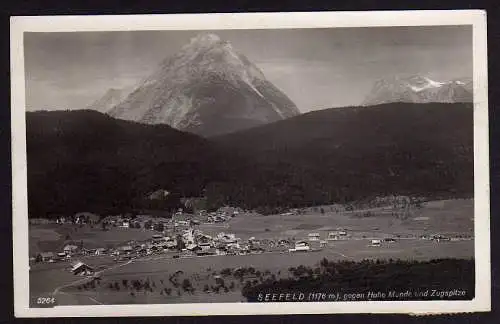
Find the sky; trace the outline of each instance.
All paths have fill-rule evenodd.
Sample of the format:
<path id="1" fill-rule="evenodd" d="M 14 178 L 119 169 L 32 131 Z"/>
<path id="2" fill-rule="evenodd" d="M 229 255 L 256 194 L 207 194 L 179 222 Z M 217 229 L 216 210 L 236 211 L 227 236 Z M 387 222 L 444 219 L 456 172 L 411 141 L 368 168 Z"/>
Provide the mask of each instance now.
<path id="1" fill-rule="evenodd" d="M 247 57 L 262 70 L 267 79 L 284 92 L 302 112 L 335 107 L 359 105 L 370 91 L 375 81 L 397 75 L 402 76 L 418 74 L 439 81 L 465 77 L 472 78 L 472 28 L 468 26 L 423 26 L 417 27 L 392 27 L 260 30 L 220 30 L 211 32 L 230 42 L 236 50 Z M 52 110 L 83 109 L 102 96 L 110 88 L 131 89 L 155 70 L 163 59 L 174 54 L 193 37 L 202 31 L 114 31 L 108 32 L 24 33 L 26 86 L 26 109 L 30 111 L 39 110 Z"/>

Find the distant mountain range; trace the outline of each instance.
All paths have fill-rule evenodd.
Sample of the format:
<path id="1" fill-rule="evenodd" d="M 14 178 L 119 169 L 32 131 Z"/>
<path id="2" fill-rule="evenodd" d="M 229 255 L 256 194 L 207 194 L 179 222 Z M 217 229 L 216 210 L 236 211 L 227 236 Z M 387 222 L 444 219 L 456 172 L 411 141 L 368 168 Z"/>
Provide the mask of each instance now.
<path id="1" fill-rule="evenodd" d="M 264 74 L 243 55 L 235 50 L 232 45 L 213 34 L 201 34 L 194 38 L 175 55 L 167 58 L 159 65 L 157 71 L 144 80 L 129 96 L 114 106 L 108 113 L 112 117 L 149 124 L 166 124 L 172 127 L 204 136 L 210 136 L 232 132 L 273 122 L 295 116 L 300 113 L 294 103 L 283 93 L 265 78 Z"/>
<path id="2" fill-rule="evenodd" d="M 164 202 L 143 198 L 148 194 L 160 189 L 170 191 L 169 197 L 184 197 L 206 195 L 209 206 L 232 205 L 260 210 L 266 214 L 283 208 L 351 201 L 382 195 L 399 194 L 412 194 L 429 197 L 471 197 L 473 193 L 473 109 L 471 104 L 457 103 L 452 104 L 432 103 L 426 104 L 395 103 L 366 107 L 333 108 L 304 114 L 258 127 L 208 139 L 174 129 L 166 125 L 151 125 L 115 119 L 94 111 L 42 112 L 27 113 L 28 200 L 30 217 L 41 217 L 51 214 L 76 212 L 86 210 L 98 213 L 126 210 L 152 209 L 150 204 Z"/>
<path id="3" fill-rule="evenodd" d="M 467 102 L 473 102 L 473 95 L 472 80 L 466 79 L 458 79 L 446 81 L 436 81 L 426 77 L 417 75 L 406 77 L 400 77 L 396 76 L 388 79 L 383 79 L 376 82 L 371 91 L 364 100 L 363 105 L 367 106 L 393 102 L 422 103 L 437 102 L 444 103 Z"/>

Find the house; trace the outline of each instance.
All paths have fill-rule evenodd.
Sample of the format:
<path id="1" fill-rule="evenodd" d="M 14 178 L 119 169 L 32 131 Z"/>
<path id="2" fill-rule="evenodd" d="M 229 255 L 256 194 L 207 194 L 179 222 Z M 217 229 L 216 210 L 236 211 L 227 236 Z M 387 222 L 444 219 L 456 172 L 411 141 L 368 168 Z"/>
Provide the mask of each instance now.
<path id="1" fill-rule="evenodd" d="M 171 249 L 177 247 L 177 240 L 175 239 L 169 239 L 171 240 L 167 240 L 163 245 L 164 248 Z"/>
<path id="2" fill-rule="evenodd" d="M 384 241 L 387 242 L 392 243 L 397 241 L 393 238 L 385 238 Z"/>
<path id="3" fill-rule="evenodd" d="M 371 244 L 369 245 L 374 246 L 380 246 L 381 244 L 381 240 L 379 239 L 372 239 L 371 242 Z"/>
<path id="4" fill-rule="evenodd" d="M 431 236 L 431 240 L 435 240 L 437 242 L 444 241 L 448 241 L 452 240 L 448 237 L 438 234 Z"/>
<path id="5" fill-rule="evenodd" d="M 52 252 L 42 252 L 37 255 L 37 260 L 43 262 L 54 262 L 54 253 Z"/>
<path id="6" fill-rule="evenodd" d="M 186 247 L 187 250 L 190 251 L 198 251 L 202 249 L 196 244 L 188 244 Z"/>
<path id="7" fill-rule="evenodd" d="M 299 241 L 295 243 L 295 247 L 291 249 L 289 249 L 289 252 L 306 252 L 310 250 L 310 247 L 308 242 L 304 241 Z"/>
<path id="8" fill-rule="evenodd" d="M 237 242 L 230 242 L 232 243 L 227 243 L 226 246 L 229 250 L 240 250 L 241 248 L 240 244 Z"/>
<path id="9" fill-rule="evenodd" d="M 265 252 L 264 248 L 258 247 L 253 246 L 249 248 L 249 253 L 258 254 Z"/>
<path id="10" fill-rule="evenodd" d="M 195 235 L 194 234 L 194 230 L 190 229 L 188 229 L 183 232 L 182 237 L 183 241 L 187 244 L 191 244 L 194 243 L 195 239 L 194 240 Z"/>
<path id="11" fill-rule="evenodd" d="M 65 224 L 66 222 L 66 221 L 65 217 L 59 217 L 58 219 L 57 217 L 56 223 L 59 224 Z"/>
<path id="12" fill-rule="evenodd" d="M 106 250 L 105 248 L 97 248 L 96 250 L 95 248 L 95 253 L 94 253 L 96 256 L 103 255 L 105 254 Z"/>
<path id="13" fill-rule="evenodd" d="M 78 261 L 72 265 L 71 272 L 75 275 L 92 275 L 94 271 L 93 270 L 90 266 L 87 265 L 82 262 Z"/>
<path id="14" fill-rule="evenodd" d="M 308 236 L 309 241 L 319 241 L 320 239 L 320 234 L 318 233 L 309 233 Z"/>
<path id="15" fill-rule="evenodd" d="M 202 244 L 212 244 L 213 240 L 210 236 L 202 234 L 201 235 L 197 235 L 196 239 L 197 243 L 201 245 Z"/>
<path id="16" fill-rule="evenodd" d="M 156 234 L 152 236 L 152 241 L 155 243 L 160 243 L 165 241 L 164 237 L 162 236 L 164 235 Z"/>
<path id="17" fill-rule="evenodd" d="M 121 246 L 119 249 L 119 253 L 122 254 L 130 254 L 133 250 L 133 248 L 131 246 L 127 245 L 125 246 Z"/>
<path id="18" fill-rule="evenodd" d="M 217 252 L 215 248 L 210 248 L 208 249 L 203 249 L 199 250 L 196 252 L 197 256 L 215 255 L 217 254 Z"/>
<path id="19" fill-rule="evenodd" d="M 289 241 L 285 239 L 280 239 L 282 240 L 279 240 L 277 244 L 279 245 L 277 246 L 287 246 L 291 243 Z"/>
<path id="20" fill-rule="evenodd" d="M 339 232 L 330 232 L 327 237 L 327 240 L 330 241 L 335 241 L 340 239 L 340 237 L 338 233 Z"/>
<path id="21" fill-rule="evenodd" d="M 143 256 L 150 255 L 152 251 L 150 249 L 146 248 L 143 247 L 143 248 L 138 249 L 137 251 L 139 255 Z"/>
<path id="22" fill-rule="evenodd" d="M 338 230 L 338 231 L 329 232 L 327 239 L 329 241 L 333 241 L 347 239 L 347 232 L 342 230 Z"/>
<path id="23" fill-rule="evenodd" d="M 215 250 L 217 256 L 218 255 L 227 255 L 227 251 L 224 249 L 220 249 L 218 248 Z"/>
<path id="24" fill-rule="evenodd" d="M 66 255 L 71 255 L 76 253 L 78 249 L 79 248 L 75 245 L 69 244 L 63 248 L 64 253 L 68 254 Z"/>
<path id="25" fill-rule="evenodd" d="M 164 189 L 160 189 L 151 193 L 147 196 L 149 200 L 163 200 L 167 198 L 170 194 L 170 192 Z"/>
<path id="26" fill-rule="evenodd" d="M 327 245 L 327 241 L 325 240 L 321 240 L 320 243 L 320 247 L 326 247 Z"/>
<path id="27" fill-rule="evenodd" d="M 84 255 L 94 255 L 95 253 L 95 249 L 90 249 L 82 248 L 81 250 L 81 254 Z"/>
<path id="28" fill-rule="evenodd" d="M 81 213 L 76 213 L 73 218 L 75 223 L 78 224 L 95 224 L 99 222 L 100 218 L 98 215 L 88 212 L 79 212 Z"/>
<path id="29" fill-rule="evenodd" d="M 127 220 L 123 220 L 120 226 L 122 228 L 130 228 L 130 222 Z"/>
<path id="30" fill-rule="evenodd" d="M 211 248 L 212 248 L 212 243 L 210 242 L 199 242 L 198 245 L 202 250 L 207 250 Z"/>
<path id="31" fill-rule="evenodd" d="M 222 232 L 218 234 L 217 237 L 218 240 L 224 243 L 233 243 L 237 242 L 237 239 L 234 234 L 227 234 Z"/>
<path id="32" fill-rule="evenodd" d="M 66 258 L 67 254 L 64 252 L 58 252 L 57 255 L 58 258 L 61 259 Z"/>

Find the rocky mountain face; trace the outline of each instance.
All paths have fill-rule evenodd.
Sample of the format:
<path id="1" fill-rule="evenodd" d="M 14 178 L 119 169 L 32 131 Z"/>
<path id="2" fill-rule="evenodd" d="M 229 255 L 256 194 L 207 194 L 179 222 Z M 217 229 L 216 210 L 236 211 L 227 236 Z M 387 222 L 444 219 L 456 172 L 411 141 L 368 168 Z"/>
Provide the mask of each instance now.
<path id="1" fill-rule="evenodd" d="M 262 72 L 243 55 L 239 53 L 227 42 L 212 34 L 201 34 L 194 38 L 175 55 L 164 60 L 160 65 L 157 71 L 144 80 L 127 98 L 113 108 L 107 113 L 112 117 L 149 124 L 166 124 L 177 129 L 205 136 L 210 136 L 228 133 L 281 120 L 300 114 L 294 103 L 283 93 L 265 78 Z"/>
<path id="2" fill-rule="evenodd" d="M 462 79 L 458 79 L 446 81 L 438 81 L 432 80 L 426 77 L 417 75 L 408 77 L 395 77 L 377 81 L 363 103 L 364 106 L 395 102 L 418 103 L 428 103 L 432 102 L 445 103 L 468 102 L 473 102 L 473 97 L 472 80 Z"/>
<path id="3" fill-rule="evenodd" d="M 87 107 L 88 109 L 95 110 L 100 112 L 105 113 L 109 112 L 112 108 L 121 102 L 130 93 L 123 89 L 117 89 L 111 88 L 100 98 L 92 103 L 91 105 Z"/>

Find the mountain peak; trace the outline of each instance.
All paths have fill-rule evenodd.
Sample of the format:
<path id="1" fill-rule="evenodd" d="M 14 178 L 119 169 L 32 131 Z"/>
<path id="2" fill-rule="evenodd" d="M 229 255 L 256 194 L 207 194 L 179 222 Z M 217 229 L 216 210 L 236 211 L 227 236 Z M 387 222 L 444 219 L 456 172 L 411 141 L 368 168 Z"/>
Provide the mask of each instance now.
<path id="1" fill-rule="evenodd" d="M 362 105 L 374 105 L 393 102 L 410 102 L 417 103 L 440 102 L 446 103 L 457 102 L 472 102 L 472 83 L 462 79 L 458 79 L 443 81 L 434 80 L 429 77 L 421 75 L 407 75 L 405 76 L 397 75 L 392 77 L 376 81 L 371 91 L 366 98 Z"/>
<path id="2" fill-rule="evenodd" d="M 294 103 L 284 94 L 267 80 L 261 70 L 242 54 L 235 50 L 230 43 L 211 33 L 202 33 L 193 38 L 174 55 L 163 60 L 156 72 L 151 75 L 122 102 L 114 107 L 109 113 L 113 117 L 151 124 L 167 124 L 175 128 L 206 136 L 221 134 L 280 120 L 300 114 Z"/>
<path id="3" fill-rule="evenodd" d="M 196 36 L 192 38 L 191 39 L 189 44 L 187 45 L 207 46 L 211 46 L 219 44 L 223 41 L 221 39 L 218 35 L 211 33 L 201 33 Z"/>

